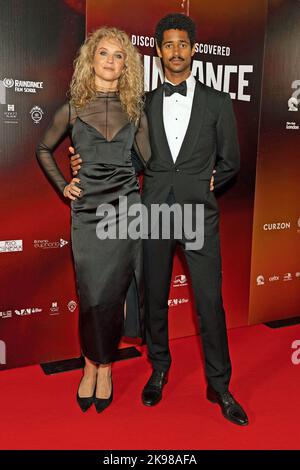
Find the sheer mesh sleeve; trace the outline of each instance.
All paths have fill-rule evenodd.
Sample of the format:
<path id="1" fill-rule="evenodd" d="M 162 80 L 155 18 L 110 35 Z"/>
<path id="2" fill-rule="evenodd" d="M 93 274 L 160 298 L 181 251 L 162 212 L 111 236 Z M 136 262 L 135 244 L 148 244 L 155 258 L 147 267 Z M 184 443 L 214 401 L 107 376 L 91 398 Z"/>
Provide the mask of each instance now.
<path id="1" fill-rule="evenodd" d="M 145 168 L 147 164 L 151 157 L 151 149 L 149 139 L 149 134 L 147 117 L 144 111 L 139 122 L 139 126 L 136 133 L 134 142 L 133 147 L 134 153 L 133 151 L 132 157 L 133 159 L 137 156 L 139 157 L 141 165 L 142 165 L 141 169 Z M 136 167 L 137 161 L 135 165 L 133 160 L 134 166 Z"/>
<path id="2" fill-rule="evenodd" d="M 65 103 L 62 107 L 58 109 L 54 116 L 50 125 L 46 131 L 41 141 L 38 145 L 36 151 L 37 158 L 44 172 L 52 183 L 60 192 L 62 194 L 65 187 L 68 183 L 65 179 L 64 176 L 57 165 L 53 155 L 53 151 L 58 144 L 66 134 L 68 132 L 70 119 L 70 108 L 69 103 Z"/>

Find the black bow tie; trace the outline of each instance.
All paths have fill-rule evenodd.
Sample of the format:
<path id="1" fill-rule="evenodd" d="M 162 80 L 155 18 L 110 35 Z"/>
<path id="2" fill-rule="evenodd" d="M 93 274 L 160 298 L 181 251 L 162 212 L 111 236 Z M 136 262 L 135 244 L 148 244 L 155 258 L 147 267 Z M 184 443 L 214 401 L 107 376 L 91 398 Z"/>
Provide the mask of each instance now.
<path id="1" fill-rule="evenodd" d="M 188 95 L 187 94 L 187 86 L 186 81 L 184 81 L 177 85 L 174 85 L 168 82 L 164 82 L 164 87 L 165 95 L 166 97 L 170 96 L 174 93 L 179 93 L 184 96 Z"/>

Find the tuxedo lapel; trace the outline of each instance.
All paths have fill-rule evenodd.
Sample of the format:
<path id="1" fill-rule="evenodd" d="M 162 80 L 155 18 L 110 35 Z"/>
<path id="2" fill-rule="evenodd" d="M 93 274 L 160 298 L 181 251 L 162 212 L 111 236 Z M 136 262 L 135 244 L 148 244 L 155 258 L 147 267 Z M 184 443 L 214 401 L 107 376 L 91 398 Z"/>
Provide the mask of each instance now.
<path id="1" fill-rule="evenodd" d="M 148 108 L 148 113 L 151 120 L 150 125 L 152 129 L 154 140 L 159 150 L 159 153 L 164 156 L 174 164 L 171 152 L 168 143 L 165 131 L 163 119 L 163 98 L 164 86 L 160 86 L 154 93 Z"/>
<path id="2" fill-rule="evenodd" d="M 176 164 L 177 164 L 186 157 L 189 157 L 197 140 L 199 133 L 203 123 L 205 113 L 206 103 L 206 94 L 204 86 L 197 80 L 196 83 L 193 101 L 189 123 L 183 142 L 176 160 Z"/>

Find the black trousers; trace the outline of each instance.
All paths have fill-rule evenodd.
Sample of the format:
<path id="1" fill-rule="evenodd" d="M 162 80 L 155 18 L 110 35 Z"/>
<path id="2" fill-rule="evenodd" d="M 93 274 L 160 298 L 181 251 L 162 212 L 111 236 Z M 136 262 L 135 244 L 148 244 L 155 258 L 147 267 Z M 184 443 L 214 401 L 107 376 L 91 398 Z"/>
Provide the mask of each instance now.
<path id="1" fill-rule="evenodd" d="M 222 284 L 221 261 L 219 234 L 215 233 L 205 237 L 203 248 L 199 250 L 186 250 L 184 237 L 180 240 L 175 240 L 171 230 L 171 239 L 145 239 L 143 243 L 144 257 L 145 290 L 146 310 L 146 335 L 148 350 L 148 355 L 154 369 L 166 371 L 171 367 L 171 357 L 169 347 L 168 324 L 168 299 L 172 274 L 173 262 L 176 246 L 179 244 L 183 251 L 186 259 L 190 274 L 200 328 L 205 361 L 205 370 L 208 383 L 218 392 L 227 391 L 231 375 L 231 364 L 228 347 L 227 333 L 221 288 Z M 175 202 L 174 196 L 171 192 L 166 202 L 170 205 Z"/>

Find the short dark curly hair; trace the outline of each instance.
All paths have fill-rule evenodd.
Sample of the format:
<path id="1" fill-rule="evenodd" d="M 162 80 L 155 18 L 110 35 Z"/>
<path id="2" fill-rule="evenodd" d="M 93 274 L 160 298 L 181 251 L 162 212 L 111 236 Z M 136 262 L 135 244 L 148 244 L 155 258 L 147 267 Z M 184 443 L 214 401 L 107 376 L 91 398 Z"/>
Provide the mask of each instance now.
<path id="1" fill-rule="evenodd" d="M 191 48 L 195 44 L 196 32 L 196 26 L 193 20 L 189 17 L 183 14 L 179 13 L 172 13 L 162 18 L 158 23 L 156 27 L 155 33 L 155 37 L 158 47 L 161 48 L 163 39 L 163 33 L 168 30 L 173 29 L 183 30 L 187 32 L 190 40 Z"/>

